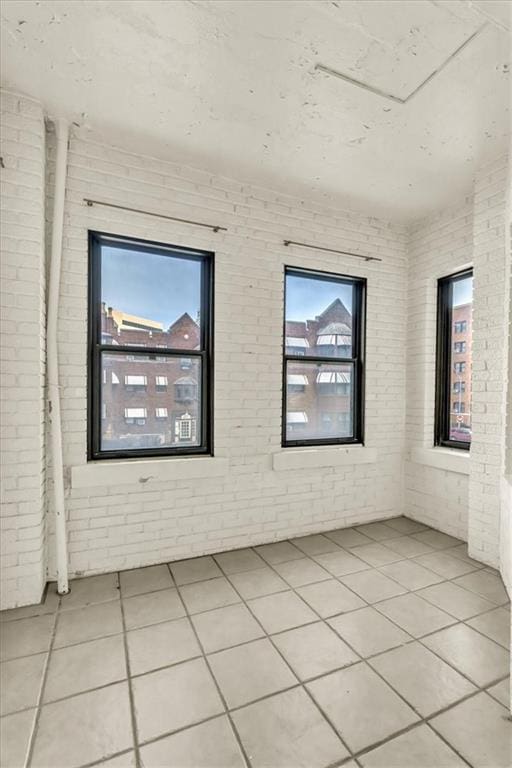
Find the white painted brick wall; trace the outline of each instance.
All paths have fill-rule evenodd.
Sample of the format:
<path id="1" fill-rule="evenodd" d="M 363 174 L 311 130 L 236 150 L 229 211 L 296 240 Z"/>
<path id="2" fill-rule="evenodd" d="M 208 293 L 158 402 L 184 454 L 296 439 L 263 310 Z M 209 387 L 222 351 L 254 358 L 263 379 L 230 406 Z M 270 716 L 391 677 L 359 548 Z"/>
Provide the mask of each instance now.
<path id="1" fill-rule="evenodd" d="M 1 447 L 1 608 L 39 602 L 46 580 L 45 546 L 44 435 L 44 301 L 45 281 L 44 258 L 44 209 L 45 129 L 42 108 L 35 102 L 2 90 L 1 95 L 1 301 Z"/>
<path id="2" fill-rule="evenodd" d="M 476 177 L 474 203 L 474 281 L 475 299 L 473 313 L 473 342 L 475 350 L 473 368 L 473 435 L 471 453 L 471 470 L 469 488 L 469 511 L 468 544 L 470 553 L 476 558 L 495 567 L 499 564 L 500 515 L 501 482 L 504 465 L 505 442 L 503 438 L 506 422 L 504 391 L 507 366 L 508 322 L 508 304 L 510 297 L 507 281 L 510 271 L 509 257 L 505 234 L 507 179 L 507 157 L 503 156 L 480 170 Z"/>
<path id="3" fill-rule="evenodd" d="M 406 422 L 407 448 L 404 473 L 405 477 L 404 510 L 406 514 L 449 534 L 466 540 L 467 534 L 468 476 L 411 461 L 412 448 L 432 448 L 434 435 L 435 373 L 437 294 L 437 279 L 472 264 L 473 252 L 473 215 L 472 200 L 469 196 L 462 204 L 436 214 L 413 225 L 410 230 L 409 249 L 407 335 L 407 405 Z"/>
<path id="4" fill-rule="evenodd" d="M 71 574 L 90 574 L 223 550 L 390 516 L 400 512 L 402 457 L 404 443 L 406 252 L 405 229 L 368 217 L 331 210 L 195 170 L 74 138 L 70 144 L 59 327 L 65 465 L 68 469 L 86 463 L 87 229 L 93 229 L 215 251 L 215 455 L 228 459 L 229 468 L 221 477 L 177 480 L 107 487 L 67 488 Z M 283 298 L 283 268 L 285 264 L 368 277 L 366 417 L 366 444 L 378 450 L 378 460 L 372 464 L 274 472 L 271 454 L 281 450 L 281 373 Z M 194 227 L 110 209 L 83 205 L 85 196 L 228 226 L 229 232 L 214 234 Z M 370 253 L 383 259 L 382 263 L 283 247 L 282 240 L 287 238 Z M 53 149 L 50 145 L 49 162 L 53 164 Z"/>

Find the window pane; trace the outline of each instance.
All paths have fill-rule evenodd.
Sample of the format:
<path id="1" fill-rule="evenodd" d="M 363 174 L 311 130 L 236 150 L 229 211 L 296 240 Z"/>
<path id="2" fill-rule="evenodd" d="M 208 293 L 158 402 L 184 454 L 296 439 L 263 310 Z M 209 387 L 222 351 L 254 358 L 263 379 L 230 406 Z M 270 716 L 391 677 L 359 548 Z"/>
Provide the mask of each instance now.
<path id="1" fill-rule="evenodd" d="M 354 288 L 351 282 L 329 278 L 318 278 L 293 274 L 286 274 L 285 340 L 285 353 L 289 355 L 305 356 L 352 357 L 352 321 Z"/>
<path id="2" fill-rule="evenodd" d="M 471 327 L 472 291 L 473 277 L 452 280 L 451 333 L 450 341 L 451 357 L 451 373 L 450 390 L 452 394 L 450 400 L 449 439 L 469 443 L 471 439 Z"/>
<path id="3" fill-rule="evenodd" d="M 289 361 L 286 364 L 286 437 L 288 441 L 335 439 L 353 437 L 353 364 L 293 362 Z"/>
<path id="4" fill-rule="evenodd" d="M 201 443 L 201 361 L 199 357 L 186 358 L 191 365 L 185 370 L 181 367 L 182 359 L 178 357 L 150 357 L 143 355 L 126 355 L 102 352 L 101 427 L 101 450 L 136 450 L 168 447 L 181 448 L 197 446 Z"/>
<path id="5" fill-rule="evenodd" d="M 101 246 L 101 340 L 103 344 L 138 346 L 147 346 L 195 350 L 200 348 L 200 328 L 201 260 L 154 252 L 148 252 L 138 249 L 135 243 L 120 248 L 104 242 Z"/>

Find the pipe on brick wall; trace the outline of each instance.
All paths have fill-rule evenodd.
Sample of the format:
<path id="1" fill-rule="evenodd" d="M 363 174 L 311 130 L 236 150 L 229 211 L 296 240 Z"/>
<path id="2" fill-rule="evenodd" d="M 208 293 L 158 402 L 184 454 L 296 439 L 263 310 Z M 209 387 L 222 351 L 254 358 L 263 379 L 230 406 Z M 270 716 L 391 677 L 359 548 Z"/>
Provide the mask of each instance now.
<path id="1" fill-rule="evenodd" d="M 53 496 L 55 519 L 57 584 L 58 594 L 65 594 L 69 592 L 68 572 L 68 555 L 66 521 L 64 489 L 64 477 L 58 355 L 57 331 L 58 311 L 60 287 L 66 177 L 69 131 L 69 126 L 66 120 L 58 119 L 54 122 L 57 141 L 52 231 L 47 302 L 47 362 L 48 408 L 52 464 Z"/>

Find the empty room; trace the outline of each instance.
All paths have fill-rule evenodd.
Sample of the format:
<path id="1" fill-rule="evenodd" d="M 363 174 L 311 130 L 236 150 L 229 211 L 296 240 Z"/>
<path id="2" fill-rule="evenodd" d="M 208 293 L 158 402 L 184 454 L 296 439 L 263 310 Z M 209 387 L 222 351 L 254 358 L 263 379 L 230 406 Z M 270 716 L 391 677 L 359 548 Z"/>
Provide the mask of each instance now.
<path id="1" fill-rule="evenodd" d="M 1 0 L 1 401 L 0 763 L 3 768 L 512 768 L 510 601 L 512 593 L 512 345 L 511 2 L 489 0 Z"/>

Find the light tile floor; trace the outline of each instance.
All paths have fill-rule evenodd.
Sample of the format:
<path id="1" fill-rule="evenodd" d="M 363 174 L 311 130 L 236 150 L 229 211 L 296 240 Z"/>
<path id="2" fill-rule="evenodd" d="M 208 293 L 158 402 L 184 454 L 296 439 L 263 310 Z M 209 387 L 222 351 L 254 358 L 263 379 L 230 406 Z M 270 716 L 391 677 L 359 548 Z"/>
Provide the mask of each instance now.
<path id="1" fill-rule="evenodd" d="M 104 768 L 331 768 L 445 768 L 470 765 L 474 768 L 509 768 L 512 764 L 512 723 L 508 717 L 510 608 L 498 573 L 469 558 L 464 543 L 405 518 L 391 520 L 244 550 L 73 581 L 71 593 L 59 599 L 51 585 L 43 605 L 4 612 L 1 617 L 1 763 L 4 768 L 73 768 L 100 765 Z"/>

